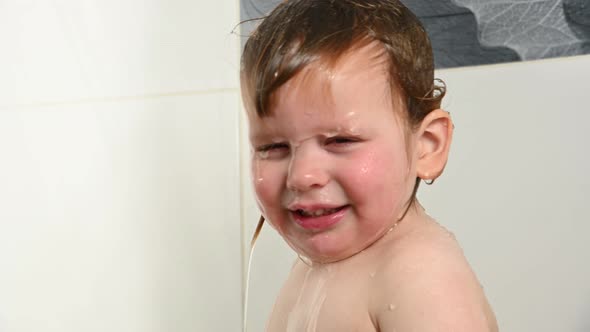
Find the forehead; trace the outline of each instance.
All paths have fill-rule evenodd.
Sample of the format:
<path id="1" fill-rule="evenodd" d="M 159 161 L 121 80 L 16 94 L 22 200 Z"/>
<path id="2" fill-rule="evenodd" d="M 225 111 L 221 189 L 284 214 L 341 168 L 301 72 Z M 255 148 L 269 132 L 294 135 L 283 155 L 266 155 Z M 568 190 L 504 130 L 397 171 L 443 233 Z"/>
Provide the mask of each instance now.
<path id="1" fill-rule="evenodd" d="M 304 107 L 308 111 L 314 109 L 320 104 L 324 110 L 331 110 L 335 104 L 344 104 L 346 100 L 364 96 L 356 93 L 350 94 L 350 92 L 373 92 L 369 98 L 391 98 L 390 67 L 388 59 L 381 44 L 373 42 L 350 50 L 336 58 L 330 55 L 320 56 L 320 58 L 307 66 L 275 91 L 270 98 L 270 113 L 279 112 L 289 105 L 294 103 Z"/>
<path id="2" fill-rule="evenodd" d="M 389 63 L 380 44 L 372 43 L 344 54 L 336 62 L 317 61 L 309 65 L 282 86 L 272 95 L 269 115 L 261 118 L 251 112 L 249 114 L 251 129 L 272 132 L 288 130 L 297 130 L 296 125 L 302 123 L 302 119 L 307 121 L 307 125 L 311 125 L 323 130 L 347 130 L 357 122 L 367 120 L 369 116 L 392 116 L 394 107 L 392 95 L 389 72 L 390 68 Z M 290 128 L 284 128 L 285 124 L 290 124 Z M 386 110 L 384 113 L 377 110 Z"/>
<path id="3" fill-rule="evenodd" d="M 382 45 L 376 42 L 375 42 L 353 48 L 341 55 L 324 55 L 307 66 L 273 93 L 271 97 L 271 111 L 277 109 L 291 97 L 295 97 L 315 103 L 333 103 L 346 96 L 342 90 L 354 90 L 367 85 L 378 88 L 380 92 L 390 92 L 389 75 L 389 62 Z"/>

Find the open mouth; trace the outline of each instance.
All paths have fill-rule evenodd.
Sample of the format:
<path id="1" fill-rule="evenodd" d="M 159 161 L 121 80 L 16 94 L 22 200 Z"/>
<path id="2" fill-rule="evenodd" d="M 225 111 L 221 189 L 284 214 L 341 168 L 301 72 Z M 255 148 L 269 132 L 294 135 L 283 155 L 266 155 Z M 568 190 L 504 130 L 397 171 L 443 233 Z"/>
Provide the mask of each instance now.
<path id="1" fill-rule="evenodd" d="M 308 210 L 302 209 L 292 210 L 293 220 L 302 228 L 316 232 L 330 229 L 344 219 L 350 206 L 349 204 L 334 208 L 329 208 Z"/>
<path id="2" fill-rule="evenodd" d="M 314 217 L 320 217 L 330 215 L 338 212 L 342 210 L 348 206 L 349 205 L 345 205 L 340 207 L 327 209 L 319 209 L 311 211 L 307 211 L 302 209 L 295 210 L 294 213 L 301 217 L 311 218 Z"/>

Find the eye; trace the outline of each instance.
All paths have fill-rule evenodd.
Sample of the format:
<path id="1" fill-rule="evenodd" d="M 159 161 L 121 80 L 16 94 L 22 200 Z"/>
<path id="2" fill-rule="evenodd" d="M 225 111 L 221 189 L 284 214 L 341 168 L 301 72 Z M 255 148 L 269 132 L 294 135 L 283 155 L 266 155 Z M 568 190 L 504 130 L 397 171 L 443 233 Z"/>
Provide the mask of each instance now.
<path id="1" fill-rule="evenodd" d="M 326 150 L 335 153 L 342 153 L 351 151 L 356 147 L 356 143 L 361 142 L 361 139 L 356 137 L 344 136 L 333 136 L 335 137 L 330 137 L 325 140 L 324 143 Z"/>
<path id="2" fill-rule="evenodd" d="M 348 145 L 352 143 L 358 142 L 358 139 L 349 137 L 345 137 L 338 136 L 329 138 L 325 141 L 325 145 Z"/>
<path id="3" fill-rule="evenodd" d="M 275 150 L 279 149 L 288 148 L 288 145 L 285 143 L 271 143 L 273 144 L 268 144 L 257 147 L 256 150 L 261 152 Z"/>
<path id="4" fill-rule="evenodd" d="M 256 147 L 255 150 L 258 155 L 261 159 L 274 159 L 279 158 L 285 155 L 289 152 L 289 145 L 285 143 L 270 143 L 272 144 L 267 144 Z"/>

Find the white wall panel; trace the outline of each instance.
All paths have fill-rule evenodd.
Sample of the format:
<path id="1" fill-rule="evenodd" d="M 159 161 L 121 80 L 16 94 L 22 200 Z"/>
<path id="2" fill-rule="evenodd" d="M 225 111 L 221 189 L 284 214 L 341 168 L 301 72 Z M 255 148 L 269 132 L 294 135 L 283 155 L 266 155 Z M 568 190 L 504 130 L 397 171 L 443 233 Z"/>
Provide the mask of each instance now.
<path id="1" fill-rule="evenodd" d="M 451 157 L 445 173 L 432 187 L 423 186 L 420 197 L 430 212 L 455 232 L 484 286 L 497 314 L 502 331 L 590 331 L 590 284 L 590 266 L 590 249 L 586 235 L 590 232 L 587 199 L 590 195 L 590 180 L 585 175 L 590 166 L 587 144 L 590 140 L 590 108 L 587 102 L 588 91 L 587 76 L 581 73 L 590 73 L 590 55 L 511 64 L 445 70 L 438 73 L 448 84 L 449 94 L 444 103 L 452 115 L 456 126 Z"/>
<path id="2" fill-rule="evenodd" d="M 147 331 L 236 331 L 240 329 L 241 291 L 238 148 L 237 140 L 239 93 L 235 92 L 126 101 L 77 104 L 0 111 L 0 328 L 2 332 Z"/>
<path id="3" fill-rule="evenodd" d="M 2 74 L 0 78 L 0 106 L 95 99 L 117 96 L 137 96 L 217 89 L 237 88 L 237 83 L 239 38 L 230 32 L 239 21 L 238 1 L 138 0 L 119 1 L 69 0 L 43 1 L 21 0 L 0 2 L 0 29 Z"/>

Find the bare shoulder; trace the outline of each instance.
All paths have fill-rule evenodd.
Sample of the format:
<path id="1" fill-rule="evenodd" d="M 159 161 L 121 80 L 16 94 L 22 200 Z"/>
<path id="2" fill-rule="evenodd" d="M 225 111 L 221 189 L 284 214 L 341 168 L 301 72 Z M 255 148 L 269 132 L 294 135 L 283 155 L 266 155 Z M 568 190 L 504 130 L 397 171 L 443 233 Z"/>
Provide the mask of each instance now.
<path id="1" fill-rule="evenodd" d="M 302 280 L 304 278 L 305 268 L 299 260 L 295 260 L 291 268 L 291 270 L 287 279 L 284 283 L 276 299 L 268 320 L 267 319 L 266 331 L 282 331 L 286 330 L 287 323 L 287 319 L 297 300 L 297 292 L 301 286 Z"/>
<path id="2" fill-rule="evenodd" d="M 490 332 L 497 331 L 497 323 L 480 284 L 468 263 L 459 245 L 452 234 L 435 222 L 427 222 L 424 226 L 406 234 L 389 245 L 381 263 L 375 282 L 373 301 L 370 308 L 380 331 L 411 331 L 428 332 L 432 331 L 475 332 Z"/>

